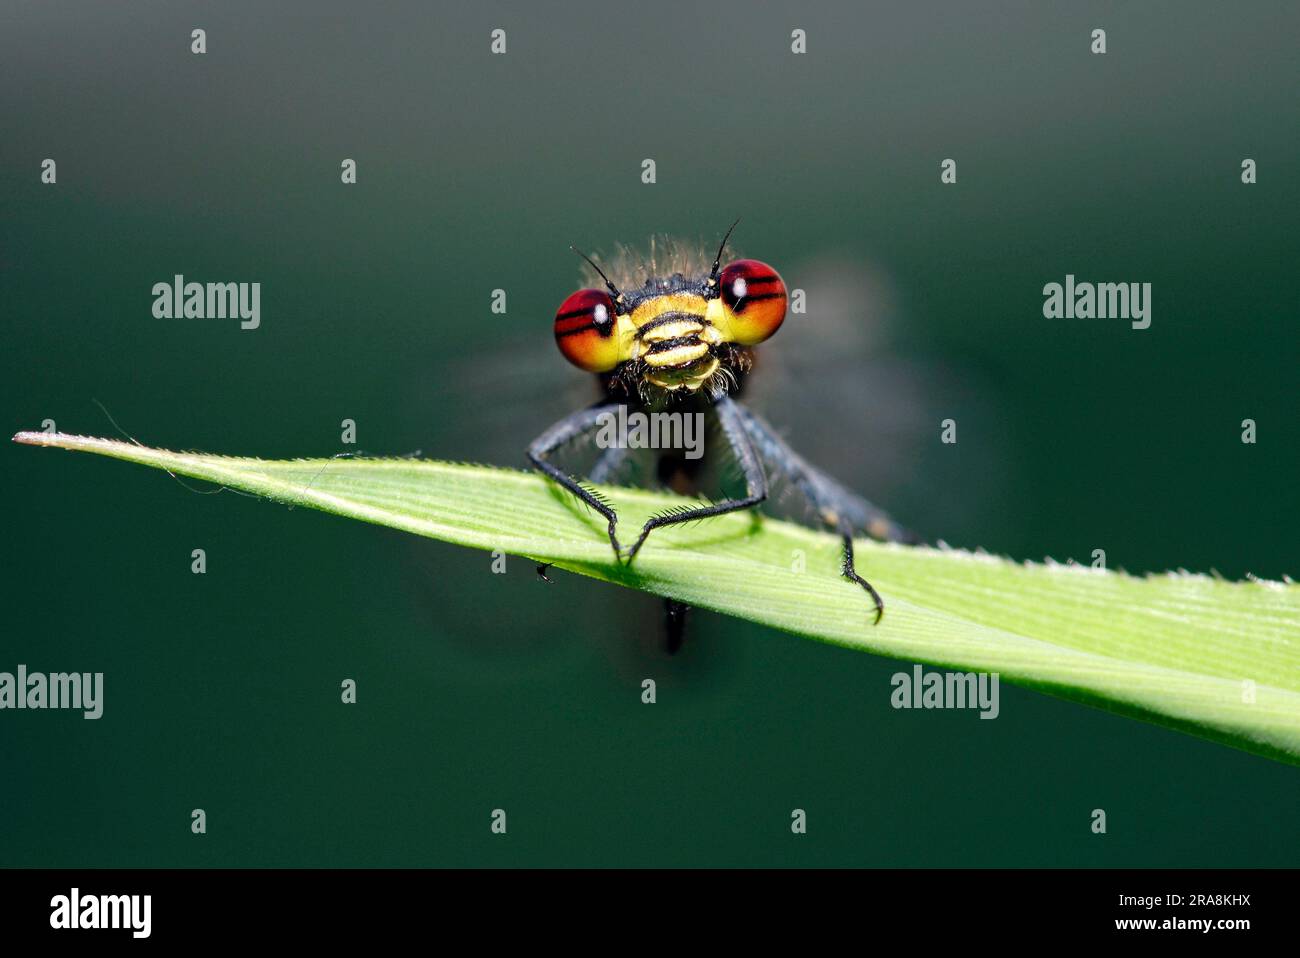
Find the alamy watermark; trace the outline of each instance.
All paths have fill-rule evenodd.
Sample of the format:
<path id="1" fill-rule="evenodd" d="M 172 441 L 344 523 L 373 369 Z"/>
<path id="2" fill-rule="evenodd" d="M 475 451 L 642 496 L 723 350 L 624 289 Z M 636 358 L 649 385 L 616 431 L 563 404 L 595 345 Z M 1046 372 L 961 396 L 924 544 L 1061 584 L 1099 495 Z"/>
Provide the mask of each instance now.
<path id="1" fill-rule="evenodd" d="M 240 319 L 240 327 L 246 330 L 257 329 L 260 324 L 260 282 L 198 283 L 185 281 L 182 274 L 175 274 L 172 283 L 160 282 L 151 287 L 154 300 L 152 311 L 155 318 Z"/>
<path id="2" fill-rule="evenodd" d="M 79 888 L 72 887 L 69 895 L 57 895 L 51 898 L 50 928 L 58 930 L 89 929 L 129 929 L 136 939 L 151 937 L 151 894 L 112 895 L 82 894 Z"/>
<path id="3" fill-rule="evenodd" d="M 1050 282 L 1043 287 L 1043 317 L 1051 319 L 1105 319 L 1109 318 L 1130 320 L 1133 329 L 1147 329 L 1151 324 L 1152 283 L 1107 283 L 1076 282 L 1073 274 L 1067 274 L 1065 284 Z"/>
<path id="4" fill-rule="evenodd" d="M 637 411 L 629 413 L 626 406 L 619 405 L 618 412 L 604 412 L 597 417 L 598 429 L 595 440 L 598 447 L 604 449 L 682 449 L 686 459 L 700 459 L 704 452 L 705 430 L 703 413 L 661 412 L 648 413 Z"/>
<path id="5" fill-rule="evenodd" d="M 1000 712 L 999 673 L 949 672 L 925 671 L 920 664 L 915 664 L 911 673 L 899 672 L 891 676 L 891 685 L 895 688 L 890 697 L 891 705 L 896 709 L 979 709 L 981 719 L 996 719 Z"/>
<path id="6" fill-rule="evenodd" d="M 103 673 L 28 673 L 26 664 L 19 664 L 16 673 L 0 672 L 0 709 L 81 709 L 86 720 L 99 719 L 103 711 Z"/>

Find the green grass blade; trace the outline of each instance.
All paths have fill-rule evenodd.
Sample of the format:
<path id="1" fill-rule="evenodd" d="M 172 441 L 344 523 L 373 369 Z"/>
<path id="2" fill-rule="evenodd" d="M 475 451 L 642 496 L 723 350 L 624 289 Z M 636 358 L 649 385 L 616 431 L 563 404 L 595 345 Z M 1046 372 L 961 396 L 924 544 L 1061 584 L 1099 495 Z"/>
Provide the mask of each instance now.
<path id="1" fill-rule="evenodd" d="M 584 575 L 665 596 L 826 642 L 957 670 L 999 672 L 1002 679 L 1191 733 L 1285 762 L 1300 764 L 1300 589 L 1290 582 L 1235 582 L 1179 572 L 1142 578 L 1079 566 L 1025 564 L 964 551 L 860 542 L 858 563 L 886 599 L 887 612 L 880 626 L 872 627 L 872 606 L 858 587 L 838 577 L 839 543 L 834 536 L 742 513 L 655 532 L 631 568 L 615 564 L 601 521 L 538 475 L 505 469 L 409 459 L 343 459 L 272 461 L 164 451 L 108 439 L 24 431 L 14 441 L 107 455 L 304 506 L 467 546 L 526 556 Z M 652 513 L 684 500 L 640 490 L 610 489 L 623 529 L 632 532 Z"/>

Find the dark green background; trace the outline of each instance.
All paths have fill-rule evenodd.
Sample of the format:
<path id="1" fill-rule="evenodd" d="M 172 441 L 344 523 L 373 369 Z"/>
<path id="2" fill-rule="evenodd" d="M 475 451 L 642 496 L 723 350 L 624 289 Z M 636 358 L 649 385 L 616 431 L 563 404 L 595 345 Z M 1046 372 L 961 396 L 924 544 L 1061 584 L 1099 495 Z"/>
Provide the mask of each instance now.
<path id="1" fill-rule="evenodd" d="M 768 347 L 774 363 L 819 345 L 836 362 L 785 377 L 763 407 L 801 448 L 929 537 L 1024 558 L 1081 557 L 1105 547 L 1112 567 L 1296 574 L 1297 18 L 1293 4 L 764 4 L 8 3 L 0 11 L 3 411 L 7 428 L 112 433 L 94 398 L 146 444 L 283 458 L 339 453 L 339 420 L 356 419 L 361 450 L 522 464 L 524 444 L 572 404 L 580 377 L 553 351 L 550 316 L 578 278 L 569 242 L 605 250 L 656 231 L 713 238 L 740 213 L 739 245 L 809 290 L 809 306 Z M 1004 685 L 1001 718 L 891 710 L 889 675 L 907 666 L 699 613 L 677 658 L 658 651 L 656 600 L 566 575 L 547 588 L 522 559 L 492 576 L 487 555 L 231 494 L 195 496 L 158 471 L 6 444 L 2 669 L 105 671 L 106 715 L 97 723 L 63 712 L 0 713 L 0 863 L 8 865 L 1296 865 L 1296 770 L 1172 732 Z M 1041 287 L 1065 277 L 1153 283 L 1153 326 L 1043 320 Z M 179 272 L 197 281 L 261 281 L 263 326 L 152 318 L 150 286 Z M 840 340 L 818 312 L 818 264 L 847 280 L 870 273 L 890 292 L 860 303 L 871 337 Z M 509 836 L 489 835 L 491 808 L 509 811 Z M 809 811 L 809 835 L 789 834 L 791 808 Z M 488 34 L 506 27 L 509 54 L 489 56 Z M 338 703 L 343 677 L 359 681 L 359 705 Z M 940 445 L 938 421 L 958 420 L 959 444 Z M 939 185 L 942 158 L 958 159 L 958 185 Z M 1239 183 L 1242 157 L 1259 161 L 1259 184 Z M 359 184 L 339 184 L 342 158 L 358 160 Z M 1088 53 L 1094 26 L 1108 29 L 1109 53 Z M 58 160 L 58 185 L 39 184 L 42 158 Z M 791 28 L 807 29 L 809 53 L 790 55 Z M 658 680 L 658 705 L 639 704 L 643 677 Z M 208 30 L 208 54 L 189 53 L 191 28 Z M 494 287 L 508 289 L 508 315 L 487 310 Z M 207 809 L 209 834 L 190 835 L 193 807 Z M 1094 807 L 1109 812 L 1109 835 L 1089 833 Z M 658 184 L 640 184 L 641 158 L 657 159 Z M 1258 445 L 1238 441 L 1245 417 L 1259 422 Z M 207 549 L 209 573 L 190 574 L 194 547 Z"/>

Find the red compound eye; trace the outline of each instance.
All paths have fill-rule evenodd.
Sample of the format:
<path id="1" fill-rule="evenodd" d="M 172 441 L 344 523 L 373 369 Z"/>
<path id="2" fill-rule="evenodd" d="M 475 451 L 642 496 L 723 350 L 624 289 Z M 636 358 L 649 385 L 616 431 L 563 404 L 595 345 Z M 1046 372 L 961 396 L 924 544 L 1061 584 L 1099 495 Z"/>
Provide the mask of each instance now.
<path id="1" fill-rule="evenodd" d="M 604 290 L 584 289 L 570 295 L 562 304 L 556 314 L 554 332 L 560 351 L 574 365 L 589 372 L 607 372 L 613 370 L 622 359 L 619 338 L 616 334 L 617 321 L 614 301 Z"/>
<path id="2" fill-rule="evenodd" d="M 786 287 L 778 273 L 770 266 L 759 261 L 746 259 L 732 262 L 723 269 L 718 278 L 720 297 L 728 312 L 725 332 L 732 341 L 745 345 L 754 345 L 767 339 L 779 328 L 785 318 L 787 298 Z"/>

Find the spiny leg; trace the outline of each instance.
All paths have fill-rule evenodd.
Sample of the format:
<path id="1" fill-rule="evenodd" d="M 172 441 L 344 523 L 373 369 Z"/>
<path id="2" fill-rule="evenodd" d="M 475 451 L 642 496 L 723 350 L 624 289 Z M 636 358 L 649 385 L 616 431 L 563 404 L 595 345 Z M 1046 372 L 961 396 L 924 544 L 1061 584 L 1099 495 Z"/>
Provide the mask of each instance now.
<path id="1" fill-rule="evenodd" d="M 526 453 L 532 464 L 604 517 L 607 521 L 608 536 L 616 557 L 621 559 L 621 548 L 616 536 L 617 515 L 611 505 L 585 486 L 549 461 L 547 457 L 563 444 L 596 427 L 602 415 L 616 413 L 620 403 L 604 402 L 569 415 L 557 422 L 531 443 Z M 545 578 L 544 570 L 547 566 L 539 567 L 539 575 Z"/>
<path id="2" fill-rule="evenodd" d="M 841 525 L 839 530 L 844 544 L 842 571 L 844 577 L 857 583 L 866 590 L 871 597 L 875 605 L 876 613 L 874 624 L 879 624 L 883 615 L 884 607 L 883 601 L 877 591 L 867 580 L 857 573 L 854 562 L 853 538 L 852 529 Z"/>
<path id="3" fill-rule="evenodd" d="M 747 494 L 744 498 L 726 500 L 699 507 L 686 507 L 653 516 L 646 522 L 638 538 L 628 554 L 627 560 L 630 564 L 653 529 L 664 526 L 707 518 L 753 507 L 764 501 L 767 496 L 767 481 L 760 461 L 737 413 L 735 404 L 724 392 L 714 395 L 714 406 L 723 432 L 744 474 Z"/>
<path id="4" fill-rule="evenodd" d="M 609 478 L 628 456 L 628 448 L 621 446 L 612 446 L 603 450 L 588 475 L 588 480 L 593 483 L 604 484 Z M 549 584 L 553 582 L 546 573 L 554 563 L 548 563 L 537 564 L 536 571 L 539 579 Z"/>

